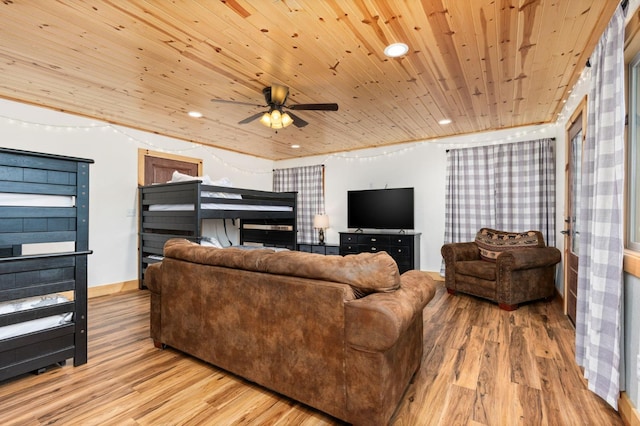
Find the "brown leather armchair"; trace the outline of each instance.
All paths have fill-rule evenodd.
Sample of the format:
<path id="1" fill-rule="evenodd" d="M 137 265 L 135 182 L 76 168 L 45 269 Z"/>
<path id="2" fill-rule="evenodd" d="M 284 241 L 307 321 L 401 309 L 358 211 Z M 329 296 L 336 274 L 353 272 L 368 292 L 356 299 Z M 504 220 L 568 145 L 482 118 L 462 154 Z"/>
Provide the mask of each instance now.
<path id="1" fill-rule="evenodd" d="M 543 235 L 538 231 L 530 231 L 518 233 L 499 231 L 483 227 L 476 236 L 475 241 L 471 242 L 446 244 L 442 246 L 441 253 L 445 262 L 445 286 L 451 295 L 459 291 L 491 300 L 497 302 L 502 309 L 509 310 L 517 309 L 518 304 L 544 298 L 551 298 L 555 293 L 555 269 L 561 258 L 558 248 L 545 246 Z"/>

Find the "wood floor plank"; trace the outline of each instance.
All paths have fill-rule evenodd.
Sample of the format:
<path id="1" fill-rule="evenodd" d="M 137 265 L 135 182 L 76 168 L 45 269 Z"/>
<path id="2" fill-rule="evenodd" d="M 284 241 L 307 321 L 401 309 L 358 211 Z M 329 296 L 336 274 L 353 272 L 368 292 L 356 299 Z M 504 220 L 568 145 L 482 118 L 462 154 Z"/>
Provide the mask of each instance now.
<path id="1" fill-rule="evenodd" d="M 444 403 L 444 408 L 439 419 L 438 424 L 463 425 L 468 424 L 472 417 L 473 404 L 475 397 L 475 392 L 470 389 L 458 386 L 454 384 L 448 387 L 447 396 Z"/>
<path id="2" fill-rule="evenodd" d="M 538 375 L 536 370 L 533 365 L 532 353 L 533 353 L 530 342 L 527 340 L 526 336 L 528 329 L 524 327 L 517 326 L 513 327 L 509 345 L 509 357 L 511 373 L 511 382 L 532 387 L 539 389 L 540 387 Z"/>
<path id="3" fill-rule="evenodd" d="M 497 381 L 500 371 L 504 369 L 501 368 L 499 356 L 500 352 L 500 343 L 490 341 L 486 341 L 483 347 L 482 358 L 477 380 L 476 395 L 473 408 L 473 421 L 479 424 L 490 424 L 491 420 L 496 419 L 499 414 L 499 407 L 494 406 L 495 400 Z"/>
<path id="4" fill-rule="evenodd" d="M 24 375 L 0 383 L 0 425 L 37 426 L 52 424 L 90 426 L 97 425 L 282 425 L 341 425 L 338 420 L 173 349 L 160 350 L 154 347 L 149 335 L 149 294 L 145 291 L 132 291 L 90 299 L 89 304 L 89 363 L 75 368 L 70 361 L 63 367 L 53 367 L 40 375 Z M 523 305 L 513 312 L 502 311 L 491 302 L 465 295 L 449 295 L 441 285 L 433 301 L 424 309 L 424 342 L 422 363 L 390 423 L 397 426 L 465 424 L 470 425 L 621 425 L 622 421 L 613 409 L 587 389 L 587 384 L 575 362 L 574 329 L 555 302 L 539 302 Z"/>
<path id="5" fill-rule="evenodd" d="M 485 335 L 482 330 L 476 327 L 469 327 L 468 334 L 465 338 L 466 344 L 459 349 L 456 358 L 456 362 L 454 367 L 455 371 L 455 375 L 454 384 L 458 386 L 473 390 L 477 387 L 479 371 L 482 359 L 483 351 L 482 351 L 485 341 Z"/>

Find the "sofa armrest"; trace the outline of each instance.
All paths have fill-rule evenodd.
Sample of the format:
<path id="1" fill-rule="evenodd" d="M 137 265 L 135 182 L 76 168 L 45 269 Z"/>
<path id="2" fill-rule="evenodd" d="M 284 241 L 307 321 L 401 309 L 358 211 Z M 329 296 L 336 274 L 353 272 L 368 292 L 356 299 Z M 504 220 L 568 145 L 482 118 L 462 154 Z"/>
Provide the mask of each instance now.
<path id="1" fill-rule="evenodd" d="M 148 265 L 145 271 L 144 276 L 144 285 L 153 293 L 161 294 L 161 290 L 160 279 L 162 263 L 160 262 Z"/>
<path id="2" fill-rule="evenodd" d="M 539 248 L 533 248 L 517 249 L 503 252 L 497 257 L 496 261 L 498 269 L 502 269 L 507 268 L 511 270 L 517 270 L 530 269 L 548 266 L 552 266 L 560 262 L 561 258 L 561 253 L 556 247 L 541 247 Z"/>
<path id="3" fill-rule="evenodd" d="M 371 294 L 363 298 L 349 301 L 345 303 L 345 332 L 347 345 L 366 351 L 383 351 L 391 347 L 411 324 L 417 314 L 421 313 L 425 306 L 434 296 L 437 285 L 429 275 L 422 271 L 412 270 L 404 273 L 401 277 L 401 285 L 399 289 L 393 292 Z"/>

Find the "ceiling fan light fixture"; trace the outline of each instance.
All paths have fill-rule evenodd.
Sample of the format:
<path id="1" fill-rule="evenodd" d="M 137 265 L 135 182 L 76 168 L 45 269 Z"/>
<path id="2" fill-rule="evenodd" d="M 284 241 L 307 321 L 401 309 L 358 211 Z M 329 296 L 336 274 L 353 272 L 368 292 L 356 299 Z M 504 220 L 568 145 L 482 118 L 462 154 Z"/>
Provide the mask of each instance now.
<path id="1" fill-rule="evenodd" d="M 286 127 L 292 124 L 293 123 L 293 119 L 290 116 L 290 115 L 285 112 L 285 113 L 282 114 L 282 126 L 285 127 Z"/>
<path id="2" fill-rule="evenodd" d="M 384 53 L 385 55 L 392 58 L 399 57 L 404 55 L 409 52 L 408 51 L 409 49 L 407 44 L 403 43 L 393 43 L 384 48 Z"/>
<path id="3" fill-rule="evenodd" d="M 260 119 L 260 123 L 261 123 L 267 127 L 271 127 L 271 117 L 269 113 L 267 112 L 265 112 Z"/>
<path id="4" fill-rule="evenodd" d="M 293 123 L 293 120 L 287 112 L 283 113 L 278 109 L 274 108 L 268 112 L 266 112 L 261 116 L 260 122 L 267 127 L 274 129 L 280 129 L 288 126 Z"/>

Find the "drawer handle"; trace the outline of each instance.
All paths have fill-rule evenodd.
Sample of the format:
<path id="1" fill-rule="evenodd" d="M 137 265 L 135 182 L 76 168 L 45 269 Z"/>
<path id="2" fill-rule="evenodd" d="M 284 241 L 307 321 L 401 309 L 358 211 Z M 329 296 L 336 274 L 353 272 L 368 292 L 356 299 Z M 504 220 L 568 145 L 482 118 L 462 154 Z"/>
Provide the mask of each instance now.
<path id="1" fill-rule="evenodd" d="M 373 242 L 376 242 L 378 240 L 375 238 L 371 238 L 372 243 Z"/>
<path id="2" fill-rule="evenodd" d="M 372 252 L 373 251 L 377 251 L 377 248 L 375 247 L 371 247 Z"/>

